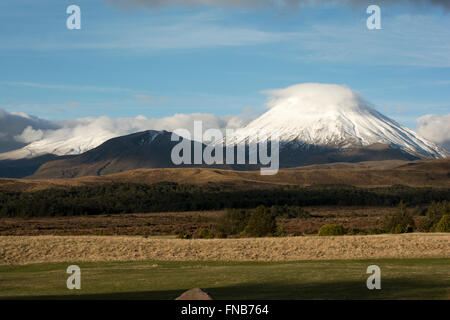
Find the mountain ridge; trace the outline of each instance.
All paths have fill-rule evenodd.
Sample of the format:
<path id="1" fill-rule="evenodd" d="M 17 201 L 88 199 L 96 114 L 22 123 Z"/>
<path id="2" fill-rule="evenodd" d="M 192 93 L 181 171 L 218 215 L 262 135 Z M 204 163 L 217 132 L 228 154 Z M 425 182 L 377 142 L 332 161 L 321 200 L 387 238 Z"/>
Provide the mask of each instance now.
<path id="1" fill-rule="evenodd" d="M 433 143 L 421 137 L 413 131 L 400 125 L 395 121 L 377 111 L 367 102 L 352 90 L 343 86 L 328 84 L 306 83 L 271 92 L 276 96 L 269 104 L 270 110 L 251 122 L 243 128 L 239 129 L 232 135 L 226 138 L 227 144 L 238 144 L 247 141 L 251 143 L 257 143 L 263 140 L 265 136 L 269 136 L 277 132 L 281 145 L 280 149 L 287 147 L 294 148 L 307 149 L 311 146 L 319 146 L 340 149 L 364 148 L 376 144 L 383 144 L 401 150 L 419 158 L 443 158 L 447 155 L 445 151 Z"/>
<path id="2" fill-rule="evenodd" d="M 307 186 L 317 184 L 344 184 L 365 187 L 382 187 L 401 184 L 412 187 L 427 187 L 450 188 L 450 159 L 439 159 L 441 160 L 413 161 L 413 162 L 393 160 L 372 162 L 351 163 L 340 163 L 285 169 L 281 169 L 277 175 L 271 176 L 262 176 L 256 171 L 246 171 L 226 170 L 214 168 L 168 168 L 140 169 L 99 176 L 84 176 L 73 178 L 60 178 L 22 179 L 0 178 L 0 190 L 18 192 L 31 192 L 48 189 L 85 186 L 94 184 L 125 183 L 150 184 L 165 182 L 170 182 L 183 184 L 208 185 L 220 185 L 235 188 L 270 188 L 285 185 Z"/>
<path id="3" fill-rule="evenodd" d="M 279 137 L 279 168 L 285 168 L 329 163 L 344 162 L 352 163 L 366 161 L 440 159 L 447 157 L 446 151 L 379 112 L 369 103 L 349 88 L 339 85 L 312 83 L 306 83 L 271 92 L 273 98 L 268 104 L 270 110 L 243 127 L 221 140 L 212 142 L 212 145 L 222 144 L 222 148 L 246 144 L 246 163 L 249 163 L 249 152 L 257 152 L 251 145 L 265 143 L 268 137 L 274 138 Z M 12 177 L 51 178 L 70 178 L 93 175 L 103 175 L 143 168 L 206 167 L 239 170 L 250 170 L 261 169 L 262 165 L 222 164 L 207 165 L 203 163 L 195 165 L 188 163 L 177 165 L 172 162 L 171 151 L 180 142 L 171 140 L 173 133 L 166 131 L 147 130 L 127 135 L 111 138 L 97 146 L 77 155 L 62 157 L 42 156 L 35 160 L 0 161 L 0 174 L 5 173 Z M 192 155 L 197 148 L 203 150 L 207 146 L 201 142 L 189 140 Z M 83 147 L 90 146 L 99 137 L 91 137 Z M 13 173 L 8 173 L 9 168 L 14 168 Z M 69 142 L 65 150 L 71 146 Z M 2 164 L 6 167 L 3 171 Z"/>

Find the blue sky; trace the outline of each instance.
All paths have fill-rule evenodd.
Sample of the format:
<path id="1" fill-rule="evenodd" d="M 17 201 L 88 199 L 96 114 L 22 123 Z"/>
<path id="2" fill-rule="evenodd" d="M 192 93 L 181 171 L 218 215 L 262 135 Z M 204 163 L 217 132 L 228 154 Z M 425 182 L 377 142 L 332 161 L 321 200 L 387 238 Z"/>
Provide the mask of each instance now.
<path id="1" fill-rule="evenodd" d="M 304 82 L 341 83 L 359 92 L 382 112 L 411 128 L 415 127 L 417 118 L 426 114 L 448 115 L 450 108 L 450 15 L 438 6 L 426 8 L 403 4 L 381 6 L 382 30 L 366 29 L 366 3 L 358 6 L 319 5 L 302 7 L 298 9 L 274 7 L 253 8 L 249 6 L 176 6 L 154 7 L 123 5 L 124 0 L 99 1 L 95 0 L 64 1 L 2 0 L 0 4 L 0 108 L 10 112 L 22 112 L 51 120 L 73 119 L 83 117 L 135 117 L 139 115 L 156 118 L 182 113 L 240 114 L 245 110 L 261 114 L 267 98 L 263 91 Z M 71 4 L 79 4 L 82 14 L 82 30 L 67 30 L 66 25 L 66 7 Z"/>

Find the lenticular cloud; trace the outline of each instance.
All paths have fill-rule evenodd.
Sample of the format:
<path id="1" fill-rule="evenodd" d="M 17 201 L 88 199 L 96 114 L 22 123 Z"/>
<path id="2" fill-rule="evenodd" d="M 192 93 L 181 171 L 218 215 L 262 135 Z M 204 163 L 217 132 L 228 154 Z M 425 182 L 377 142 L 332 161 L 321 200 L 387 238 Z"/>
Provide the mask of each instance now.
<path id="1" fill-rule="evenodd" d="M 282 142 L 294 141 L 304 144 L 347 146 L 365 146 L 376 143 L 394 144 L 409 152 L 439 156 L 444 156 L 443 151 L 437 149 L 435 145 L 423 139 L 415 133 L 376 111 L 372 105 L 348 87 L 334 84 L 304 83 L 281 89 L 266 91 L 270 96 L 268 104 L 269 111 L 252 121 L 253 115 L 247 112 L 232 116 L 219 116 L 207 113 L 179 114 L 163 118 L 149 118 L 142 116 L 131 118 L 111 118 L 107 116 L 51 122 L 21 113 L 9 113 L 0 109 L 0 153 L 0 159 L 17 159 L 47 154 L 66 155 L 79 154 L 96 147 L 111 138 L 147 130 L 166 130 L 171 132 L 181 128 L 193 132 L 194 121 L 202 121 L 203 131 L 211 128 L 224 129 L 236 129 L 233 139 L 226 140 L 238 142 L 254 139 L 262 129 L 278 133 Z M 427 115 L 418 119 L 417 131 L 420 135 L 449 149 L 450 133 L 449 116 Z"/>
<path id="2" fill-rule="evenodd" d="M 227 139 L 229 143 L 259 142 L 256 137 L 260 136 L 260 132 L 270 132 L 278 134 L 281 144 L 290 148 L 308 148 L 308 146 L 323 146 L 328 148 L 351 149 L 371 146 L 381 144 L 400 149 L 414 156 L 438 158 L 445 157 L 446 153 L 433 143 L 424 139 L 410 129 L 402 126 L 395 121 L 380 113 L 358 94 L 347 87 L 333 84 L 307 83 L 296 85 L 283 89 L 269 91 L 271 98 L 268 104 L 270 110 L 256 119 Z"/>

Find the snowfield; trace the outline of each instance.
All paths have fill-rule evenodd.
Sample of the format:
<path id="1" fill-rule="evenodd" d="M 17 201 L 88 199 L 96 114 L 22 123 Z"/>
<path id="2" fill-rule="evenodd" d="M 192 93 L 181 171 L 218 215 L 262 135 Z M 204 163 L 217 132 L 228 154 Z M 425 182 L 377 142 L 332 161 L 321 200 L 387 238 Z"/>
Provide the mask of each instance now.
<path id="1" fill-rule="evenodd" d="M 347 87 L 331 84 L 306 83 L 292 86 L 285 89 L 271 91 L 273 98 L 269 103 L 270 110 L 241 129 L 236 131 L 234 135 L 227 137 L 227 144 L 258 143 L 258 138 L 268 134 L 277 133 L 282 144 L 296 145 L 300 147 L 310 145 L 327 146 L 337 148 L 348 148 L 369 146 L 375 144 L 386 144 L 404 151 L 415 156 L 429 158 L 446 158 L 446 152 L 433 143 L 419 136 L 418 134 L 376 111 L 372 106 L 356 93 Z"/>

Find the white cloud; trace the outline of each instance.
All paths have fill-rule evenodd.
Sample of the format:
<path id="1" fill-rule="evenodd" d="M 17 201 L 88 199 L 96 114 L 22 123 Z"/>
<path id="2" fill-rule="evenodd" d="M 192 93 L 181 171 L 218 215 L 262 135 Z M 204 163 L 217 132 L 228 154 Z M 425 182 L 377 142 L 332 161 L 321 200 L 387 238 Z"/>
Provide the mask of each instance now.
<path id="1" fill-rule="evenodd" d="M 20 137 L 28 127 L 38 130 L 57 129 L 58 125 L 42 119 L 20 112 L 12 112 L 10 113 L 0 108 L 0 152 L 5 152 L 23 147 L 25 145 L 30 141 L 25 138 L 25 136 L 30 137 L 30 131 L 25 132 L 25 135 L 22 140 Z"/>
<path id="2" fill-rule="evenodd" d="M 417 119 L 417 126 L 416 131 L 421 135 L 427 139 L 440 145 L 450 151 L 450 114 L 442 115 L 429 114 L 421 117 Z"/>
<path id="3" fill-rule="evenodd" d="M 21 134 L 14 137 L 15 141 L 26 143 L 30 143 L 42 139 L 44 134 L 42 130 L 38 129 L 38 130 L 33 129 L 31 126 L 27 126 Z"/>
<path id="4" fill-rule="evenodd" d="M 9 140 L 22 143 L 21 148 L 25 142 L 29 144 L 20 149 L 5 153 L 0 155 L 0 159 L 11 159 L 27 157 L 39 155 L 47 153 L 52 153 L 60 155 L 81 153 L 96 147 L 107 140 L 119 136 L 147 130 L 166 130 L 171 132 L 180 128 L 186 129 L 192 133 L 194 121 L 202 121 L 204 130 L 211 128 L 217 128 L 221 129 L 230 128 L 235 129 L 243 126 L 251 120 L 252 114 L 249 110 L 244 110 L 243 114 L 221 116 L 205 113 L 183 114 L 176 114 L 172 116 L 161 118 L 150 118 L 140 115 L 135 118 L 111 118 L 107 116 L 103 116 L 96 118 L 83 118 L 72 120 L 67 120 L 56 123 L 57 128 L 43 129 L 38 126 L 27 126 L 18 134 L 13 135 L 9 134 Z"/>
<path id="5" fill-rule="evenodd" d="M 142 115 L 132 118 L 111 118 L 107 116 L 82 118 L 54 123 L 21 113 L 8 113 L 0 108 L 0 152 L 15 150 L 0 154 L 0 159 L 10 159 L 28 157 L 46 153 L 65 154 L 78 154 L 91 149 L 112 138 L 146 130 L 162 130 L 173 131 L 179 128 L 187 129 L 192 133 L 194 120 L 202 121 L 204 130 L 211 128 L 223 129 L 227 128 L 236 129 L 244 126 L 257 116 L 251 109 L 245 109 L 241 114 L 220 116 L 208 113 L 178 114 L 162 118 L 148 118 Z M 421 136 L 450 150 L 450 114 L 446 115 L 427 115 L 417 119 L 418 126 L 416 130 Z"/>

